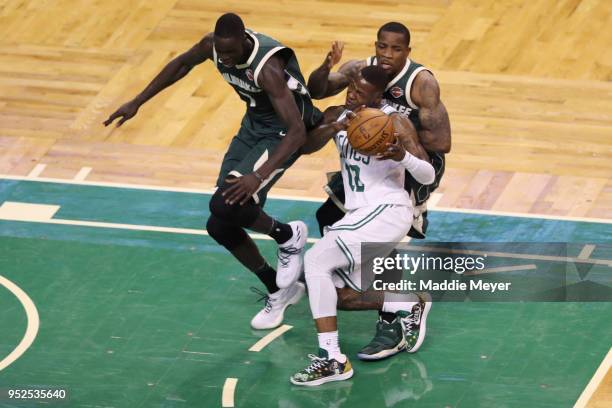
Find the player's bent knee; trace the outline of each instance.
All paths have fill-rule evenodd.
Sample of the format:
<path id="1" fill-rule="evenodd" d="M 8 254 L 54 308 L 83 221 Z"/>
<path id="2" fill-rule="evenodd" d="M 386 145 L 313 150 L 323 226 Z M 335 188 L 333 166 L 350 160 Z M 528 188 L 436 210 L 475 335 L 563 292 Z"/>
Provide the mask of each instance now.
<path id="1" fill-rule="evenodd" d="M 206 228 L 209 235 L 211 237 L 218 243 L 231 251 L 243 242 L 247 238 L 247 234 L 242 228 L 227 224 L 212 214 L 207 221 Z"/>
<path id="2" fill-rule="evenodd" d="M 220 187 L 212 196 L 209 202 L 209 209 L 211 214 L 218 218 L 222 220 L 231 220 L 233 208 L 233 206 L 225 202 L 225 197 L 222 196 L 223 191 Z"/>
<path id="3" fill-rule="evenodd" d="M 232 185 L 228 183 L 224 183 L 213 195 L 209 203 L 209 209 L 211 214 L 227 223 L 247 228 L 253 224 L 259 215 L 261 209 L 252 199 L 243 205 L 238 204 L 240 203 L 230 204 L 226 203 L 226 198 L 222 195 L 224 191 Z"/>
<path id="4" fill-rule="evenodd" d="M 321 258 L 317 251 L 312 248 L 305 253 L 304 260 L 304 268 L 306 281 L 310 278 L 317 277 L 331 277 L 333 271 L 321 261 Z"/>

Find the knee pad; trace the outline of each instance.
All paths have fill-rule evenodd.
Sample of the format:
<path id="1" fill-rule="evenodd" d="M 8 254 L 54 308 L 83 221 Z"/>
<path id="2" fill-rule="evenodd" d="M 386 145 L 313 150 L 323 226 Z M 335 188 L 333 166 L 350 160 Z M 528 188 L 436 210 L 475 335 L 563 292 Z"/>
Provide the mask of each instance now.
<path id="1" fill-rule="evenodd" d="M 226 203 L 222 193 L 232 185 L 226 182 L 219 188 L 217 190 L 210 199 L 209 206 L 210 213 L 226 223 L 247 228 L 253 224 L 259 215 L 261 208 L 251 199 L 242 206 L 238 203 L 231 205 Z"/>
<path id="2" fill-rule="evenodd" d="M 211 215 L 207 222 L 206 228 L 209 235 L 218 243 L 231 251 L 247 239 L 247 233 L 240 227 L 230 224 L 224 222 L 214 215 Z"/>
<path id="3" fill-rule="evenodd" d="M 332 271 L 321 260 L 320 254 L 317 253 L 316 248 L 313 252 L 313 249 L 309 249 L 305 254 L 304 259 L 304 265 L 305 279 L 307 280 L 313 277 L 332 277 Z"/>

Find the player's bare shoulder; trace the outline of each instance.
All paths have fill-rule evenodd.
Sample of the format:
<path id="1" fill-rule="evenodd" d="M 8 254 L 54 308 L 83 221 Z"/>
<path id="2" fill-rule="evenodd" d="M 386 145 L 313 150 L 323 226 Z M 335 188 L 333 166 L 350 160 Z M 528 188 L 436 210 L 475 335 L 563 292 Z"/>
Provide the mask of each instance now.
<path id="1" fill-rule="evenodd" d="M 213 60 L 214 36 L 213 32 L 207 34 L 197 43 L 191 48 L 187 51 L 179 56 L 183 63 L 189 66 L 194 66 L 202 63 L 208 60 Z"/>
<path id="2" fill-rule="evenodd" d="M 427 70 L 420 71 L 415 78 L 411 91 L 411 98 L 418 107 L 437 105 L 440 101 L 440 88 L 438 82 L 432 73 Z"/>

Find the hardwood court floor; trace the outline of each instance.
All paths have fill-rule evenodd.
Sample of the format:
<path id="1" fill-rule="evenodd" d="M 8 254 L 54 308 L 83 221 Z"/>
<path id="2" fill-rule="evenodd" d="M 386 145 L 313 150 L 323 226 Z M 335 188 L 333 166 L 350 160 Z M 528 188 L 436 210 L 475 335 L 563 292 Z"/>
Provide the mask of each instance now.
<path id="1" fill-rule="evenodd" d="M 244 105 L 214 71 L 210 63 L 196 68 L 189 76 L 145 105 L 134 119 L 120 129 L 104 128 L 100 123 L 122 103 L 137 94 L 172 57 L 185 50 L 212 29 L 216 16 L 229 9 L 241 13 L 249 27 L 273 35 L 295 49 L 306 76 L 320 63 L 332 39 L 346 40 L 345 60 L 371 55 L 376 28 L 393 18 L 404 22 L 412 29 L 412 57 L 432 68 L 441 83 L 442 97 L 449 110 L 453 131 L 453 152 L 448 157 L 448 170 L 439 192 L 443 193 L 441 206 L 548 214 L 610 218 L 612 214 L 612 103 L 612 63 L 607 48 L 612 32 L 608 19 L 612 8 L 607 1 L 401 1 L 227 1 L 163 0 L 131 2 L 128 8 L 122 2 L 69 0 L 49 2 L 3 0 L 0 6 L 0 173 L 27 175 L 38 164 L 46 164 L 40 176 L 73 178 L 83 166 L 93 168 L 86 179 L 151 184 L 210 187 L 214 181 L 222 153 L 238 126 Z M 278 184 L 277 193 L 322 197 L 323 171 L 336 169 L 335 150 L 329 148 L 311 157 L 304 157 Z M 317 103 L 321 108 L 344 99 L 340 96 Z"/>

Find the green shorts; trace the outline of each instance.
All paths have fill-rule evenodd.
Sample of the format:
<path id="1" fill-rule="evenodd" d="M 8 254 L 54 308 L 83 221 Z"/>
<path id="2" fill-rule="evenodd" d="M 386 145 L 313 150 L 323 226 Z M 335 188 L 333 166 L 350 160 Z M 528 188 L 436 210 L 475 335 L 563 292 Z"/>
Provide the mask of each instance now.
<path id="1" fill-rule="evenodd" d="M 249 127 L 242 126 L 237 134 L 232 140 L 223 160 L 218 178 L 216 184 L 219 188 L 228 176 L 232 176 L 239 177 L 250 173 L 259 167 L 268 160 L 269 155 L 273 152 L 281 141 L 285 131 L 279 131 L 264 133 L 260 131 L 256 131 Z M 296 152 L 280 167 L 273 172 L 270 177 L 263 182 L 259 189 L 253 197 L 254 201 L 263 207 L 268 191 L 281 176 L 287 168 L 293 164 L 300 155 Z"/>
<path id="2" fill-rule="evenodd" d="M 238 134 L 233 138 L 223 160 L 217 181 L 215 186 L 220 187 L 228 176 L 238 177 L 251 173 L 265 163 L 281 142 L 287 131 L 286 127 L 275 118 L 266 120 L 247 113 L 243 118 Z M 262 183 L 259 189 L 253 196 L 254 201 L 263 207 L 268 192 L 275 183 L 282 175 L 299 157 L 299 152 L 292 155 Z M 301 115 L 307 130 L 311 129 L 319 123 L 322 118 L 322 113 L 315 107 L 310 102 L 302 105 Z"/>

